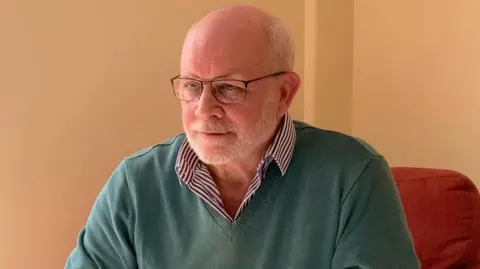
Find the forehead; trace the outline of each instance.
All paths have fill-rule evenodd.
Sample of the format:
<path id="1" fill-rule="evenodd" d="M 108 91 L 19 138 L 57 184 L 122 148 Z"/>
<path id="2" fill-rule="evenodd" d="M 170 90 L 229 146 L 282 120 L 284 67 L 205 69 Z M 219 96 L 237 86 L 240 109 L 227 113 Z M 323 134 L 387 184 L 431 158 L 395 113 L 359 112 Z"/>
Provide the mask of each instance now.
<path id="1" fill-rule="evenodd" d="M 182 75 L 187 73 L 193 75 L 204 78 L 214 78 L 231 74 L 235 74 L 247 77 L 265 73 L 269 66 L 269 44 L 265 32 L 257 28 L 253 27 L 248 23 L 238 23 L 230 25 L 221 24 L 217 25 L 200 25 L 191 30 L 187 36 L 183 47 L 181 59 L 181 71 Z"/>

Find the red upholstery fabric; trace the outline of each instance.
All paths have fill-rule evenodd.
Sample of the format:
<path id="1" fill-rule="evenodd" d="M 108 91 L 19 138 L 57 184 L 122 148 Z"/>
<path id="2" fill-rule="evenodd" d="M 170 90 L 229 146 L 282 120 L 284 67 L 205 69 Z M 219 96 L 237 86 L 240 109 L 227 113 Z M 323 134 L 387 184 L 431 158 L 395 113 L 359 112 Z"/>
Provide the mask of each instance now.
<path id="1" fill-rule="evenodd" d="M 406 214 L 409 227 L 413 237 L 417 253 L 424 269 L 480 269 L 480 196 L 476 187 L 466 176 L 454 171 L 434 169 L 399 167 L 394 167 L 392 170 Z"/>

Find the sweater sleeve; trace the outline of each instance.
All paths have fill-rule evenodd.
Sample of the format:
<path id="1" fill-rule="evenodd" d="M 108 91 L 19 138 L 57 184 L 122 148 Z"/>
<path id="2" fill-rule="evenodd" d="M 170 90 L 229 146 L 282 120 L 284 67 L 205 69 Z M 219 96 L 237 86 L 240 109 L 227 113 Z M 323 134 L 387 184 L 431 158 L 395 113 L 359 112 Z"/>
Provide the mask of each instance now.
<path id="1" fill-rule="evenodd" d="M 137 268 L 136 260 L 133 248 L 132 224 L 134 216 L 129 189 L 126 176 L 125 160 L 116 168 L 98 196 L 95 202 L 85 225 L 79 234 L 77 245 L 70 254 L 66 262 L 65 268 L 68 269 L 132 269 Z"/>
<path id="2" fill-rule="evenodd" d="M 405 214 L 403 210 L 395 183 L 387 163 L 382 157 L 374 156 L 370 161 L 350 189 L 342 204 L 340 215 L 339 234 L 332 264 L 332 269 L 386 269 L 413 269 L 420 268 L 419 262 L 415 252 L 412 238 L 407 226 Z"/>

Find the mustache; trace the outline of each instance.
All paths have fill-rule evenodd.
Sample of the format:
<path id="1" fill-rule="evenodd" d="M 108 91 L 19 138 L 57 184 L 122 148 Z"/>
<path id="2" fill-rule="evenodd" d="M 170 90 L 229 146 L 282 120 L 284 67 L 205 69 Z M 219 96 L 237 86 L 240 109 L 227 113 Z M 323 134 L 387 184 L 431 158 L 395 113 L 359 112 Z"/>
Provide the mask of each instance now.
<path id="1" fill-rule="evenodd" d="M 226 123 L 213 120 L 211 120 L 209 121 L 202 122 L 198 121 L 191 123 L 190 128 L 191 130 L 199 132 L 223 133 L 224 133 L 237 131 L 236 130 L 235 125 Z"/>

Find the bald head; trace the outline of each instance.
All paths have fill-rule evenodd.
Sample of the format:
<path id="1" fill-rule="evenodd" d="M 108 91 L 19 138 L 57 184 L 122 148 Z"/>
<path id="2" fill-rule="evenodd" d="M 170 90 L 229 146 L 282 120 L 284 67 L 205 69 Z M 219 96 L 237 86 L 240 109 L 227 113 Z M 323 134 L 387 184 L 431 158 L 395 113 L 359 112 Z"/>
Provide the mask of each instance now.
<path id="1" fill-rule="evenodd" d="M 247 23 L 253 26 L 261 27 L 266 25 L 275 18 L 271 15 L 262 10 L 252 6 L 244 5 L 234 5 L 215 10 L 211 12 L 206 15 L 199 21 L 195 23 L 192 27 L 193 28 L 196 26 L 212 23 L 214 24 L 219 23 L 227 23 L 232 24 L 236 19 L 238 23 L 243 24 Z"/>
<path id="2" fill-rule="evenodd" d="M 203 65 L 202 71 L 211 74 L 213 69 L 222 67 L 234 69 L 248 69 L 253 72 L 257 69 L 257 74 L 268 72 L 289 71 L 293 70 L 294 56 L 294 49 L 292 40 L 288 32 L 280 21 L 271 15 L 255 7 L 244 5 L 234 5 L 211 12 L 193 25 L 187 34 L 182 52 L 182 69 L 193 63 Z"/>
<path id="3" fill-rule="evenodd" d="M 265 12 L 253 7 L 242 5 L 237 5 L 211 12 L 198 22 L 192 26 L 185 39 L 181 60 L 181 72 L 177 89 L 182 91 L 188 100 L 181 103 L 182 109 L 182 119 L 189 143 L 203 162 L 215 165 L 231 163 L 235 160 L 251 160 L 251 156 L 258 154 L 263 156 L 262 152 L 271 139 L 282 118 L 286 113 L 298 89 L 300 82 L 299 75 L 292 71 L 293 65 L 293 45 L 287 32 L 279 21 Z M 204 80 L 216 80 L 208 87 L 200 86 L 194 78 Z M 220 137 L 208 135 L 208 132 L 224 133 Z M 241 81 L 253 82 L 245 86 Z M 225 102 L 225 100 L 234 100 L 234 102 Z"/>

